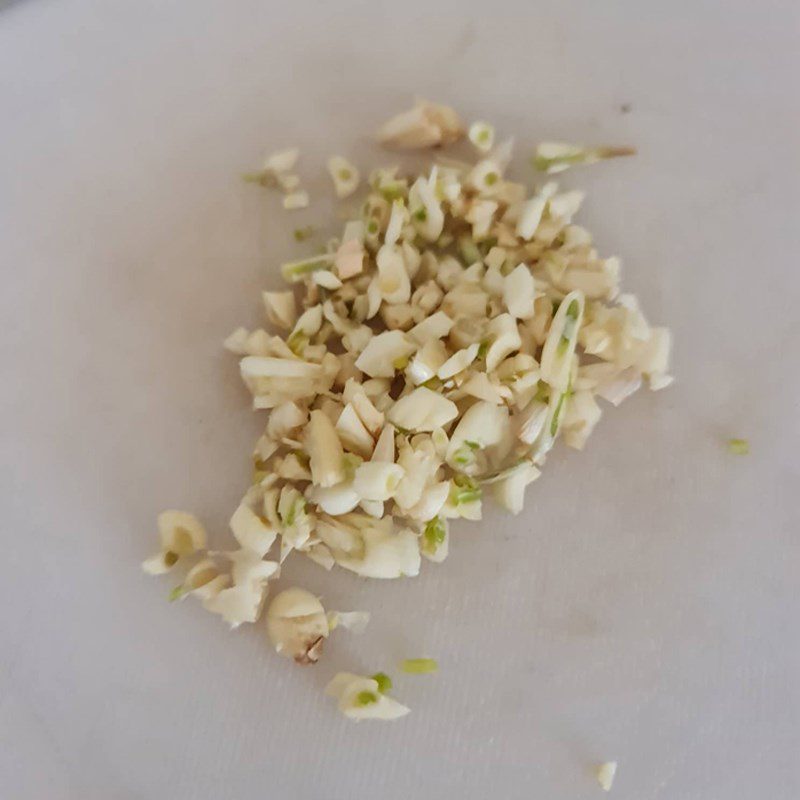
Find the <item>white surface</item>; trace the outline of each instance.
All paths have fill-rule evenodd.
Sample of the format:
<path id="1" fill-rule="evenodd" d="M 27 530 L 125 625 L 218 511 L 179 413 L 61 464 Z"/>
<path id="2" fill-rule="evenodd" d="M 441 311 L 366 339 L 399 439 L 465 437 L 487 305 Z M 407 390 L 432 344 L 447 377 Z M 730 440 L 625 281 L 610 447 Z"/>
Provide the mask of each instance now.
<path id="1" fill-rule="evenodd" d="M 798 210 L 798 9 L 793 2 L 382 3 L 29 0 L 0 12 L 0 261 L 3 270 L 0 408 L 4 559 L 0 589 L 0 797 L 16 798 L 257 798 L 345 800 L 592 798 L 601 795 L 590 766 L 608 758 L 621 762 L 612 795 L 619 800 L 797 798 L 800 727 L 798 621 Z M 168 582 L 143 577 L 137 563 L 153 549 L 155 514 L 169 505 L 195 510 L 224 542 L 226 519 L 248 478 L 247 453 L 259 427 L 220 340 L 237 324 L 259 320 L 258 288 L 277 284 L 275 266 L 292 251 L 291 226 L 325 219 L 324 156 L 336 151 L 375 163 L 367 133 L 415 92 L 444 100 L 517 136 L 520 171 L 533 142 L 545 137 L 638 145 L 639 158 L 573 172 L 564 181 L 592 191 L 583 217 L 605 252 L 623 256 L 626 286 L 639 293 L 651 318 L 675 328 L 677 384 L 664 394 L 642 393 L 605 417 L 583 455 L 558 450 L 517 521 L 493 512 L 482 525 L 457 529 L 448 562 L 413 582 L 372 583 L 292 562 L 284 573 L 323 594 L 333 607 L 372 609 L 374 623 L 360 640 L 342 633 L 316 669 L 293 669 L 269 650 L 261 627 L 231 633 L 193 603 L 167 605 Z M 337 668 L 391 671 L 401 656 L 435 655 L 443 667 L 438 678 L 397 677 L 396 695 L 415 709 L 409 718 L 389 725 L 353 724 L 338 717 L 320 689 Z M 270 148 L 296 143 L 303 148 L 302 172 L 315 193 L 310 210 L 286 219 L 274 200 L 237 179 Z M 754 454 L 740 459 L 725 453 L 728 436 L 749 436 Z"/>

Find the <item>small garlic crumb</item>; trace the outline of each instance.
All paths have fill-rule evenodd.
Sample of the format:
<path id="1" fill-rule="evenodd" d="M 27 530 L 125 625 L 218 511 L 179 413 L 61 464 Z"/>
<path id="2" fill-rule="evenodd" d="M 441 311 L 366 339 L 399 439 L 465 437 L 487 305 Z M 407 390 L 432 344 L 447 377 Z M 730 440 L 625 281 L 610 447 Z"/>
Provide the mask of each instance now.
<path id="1" fill-rule="evenodd" d="M 294 191 L 283 197 L 282 204 L 285 210 L 295 210 L 307 208 L 310 202 L 308 192 L 304 190 Z"/>
<path id="2" fill-rule="evenodd" d="M 350 162 L 341 156 L 333 156 L 328 160 L 327 167 L 330 175 L 334 184 L 335 191 L 338 198 L 345 198 L 350 196 L 357 190 L 360 179 L 360 174 L 357 168 Z"/>
<path id="3" fill-rule="evenodd" d="M 747 439 L 737 438 L 728 439 L 728 452 L 733 455 L 748 455 L 750 451 L 749 442 Z"/>
<path id="4" fill-rule="evenodd" d="M 406 659 L 401 662 L 400 669 L 404 672 L 410 674 L 431 674 L 438 671 L 438 664 L 435 659 L 427 658 L 415 658 L 413 659 Z"/>
<path id="5" fill-rule="evenodd" d="M 489 123 L 478 121 L 472 124 L 469 129 L 468 137 L 477 150 L 482 153 L 488 153 L 493 146 L 495 134 L 494 128 Z"/>
<path id="6" fill-rule="evenodd" d="M 617 762 L 605 762 L 598 767 L 597 772 L 597 779 L 604 791 L 609 792 L 612 787 L 617 769 Z"/>

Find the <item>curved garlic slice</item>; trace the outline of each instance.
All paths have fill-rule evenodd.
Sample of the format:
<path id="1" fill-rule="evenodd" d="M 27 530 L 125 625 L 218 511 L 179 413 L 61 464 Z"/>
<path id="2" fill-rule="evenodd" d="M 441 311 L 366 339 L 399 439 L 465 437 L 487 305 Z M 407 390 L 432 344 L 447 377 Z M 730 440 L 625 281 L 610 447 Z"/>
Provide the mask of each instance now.
<path id="1" fill-rule="evenodd" d="M 582 292 L 576 291 L 570 293 L 562 300 L 554 317 L 542 351 L 541 366 L 541 378 L 556 389 L 563 391 L 567 389 L 573 357 L 584 312 L 584 297 Z"/>

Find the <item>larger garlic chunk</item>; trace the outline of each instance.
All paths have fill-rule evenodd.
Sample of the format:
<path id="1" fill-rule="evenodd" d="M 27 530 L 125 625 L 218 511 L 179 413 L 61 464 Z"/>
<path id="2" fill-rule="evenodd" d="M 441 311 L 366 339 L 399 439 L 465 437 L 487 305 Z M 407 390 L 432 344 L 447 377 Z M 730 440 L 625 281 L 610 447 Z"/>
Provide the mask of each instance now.
<path id="1" fill-rule="evenodd" d="M 268 636 L 278 653 L 287 658 L 292 658 L 297 664 L 309 664 L 316 663 L 321 655 L 323 642 L 328 636 L 330 631 L 328 617 L 322 604 L 316 596 L 302 588 L 293 587 L 282 591 L 273 598 L 268 607 L 266 614 Z"/>

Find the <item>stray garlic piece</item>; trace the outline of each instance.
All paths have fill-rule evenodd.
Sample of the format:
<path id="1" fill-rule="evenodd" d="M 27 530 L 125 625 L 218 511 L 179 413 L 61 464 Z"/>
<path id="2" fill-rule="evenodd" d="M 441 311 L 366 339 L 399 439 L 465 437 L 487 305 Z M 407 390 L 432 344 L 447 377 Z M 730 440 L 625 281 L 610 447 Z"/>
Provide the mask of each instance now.
<path id="1" fill-rule="evenodd" d="M 598 767 L 597 774 L 597 779 L 604 791 L 609 792 L 612 787 L 617 769 L 618 764 L 615 760 L 614 762 L 605 762 Z"/>
<path id="2" fill-rule="evenodd" d="M 345 198 L 350 196 L 357 190 L 360 179 L 360 174 L 358 170 L 351 162 L 340 156 L 333 156 L 328 160 L 327 167 L 333 181 L 336 194 L 338 198 Z"/>
<path id="3" fill-rule="evenodd" d="M 347 717 L 357 721 L 369 719 L 394 720 L 409 714 L 410 709 L 383 693 L 380 688 L 387 688 L 387 682 L 350 673 L 340 672 L 330 682 L 326 688 L 326 694 L 335 698 L 338 702 L 338 708 Z"/>
<path id="4" fill-rule="evenodd" d="M 463 135 L 463 126 L 457 113 L 450 107 L 419 100 L 410 111 L 403 112 L 392 118 L 383 125 L 378 134 L 378 139 L 382 144 L 403 149 L 421 149 L 448 144 L 457 140 Z"/>

